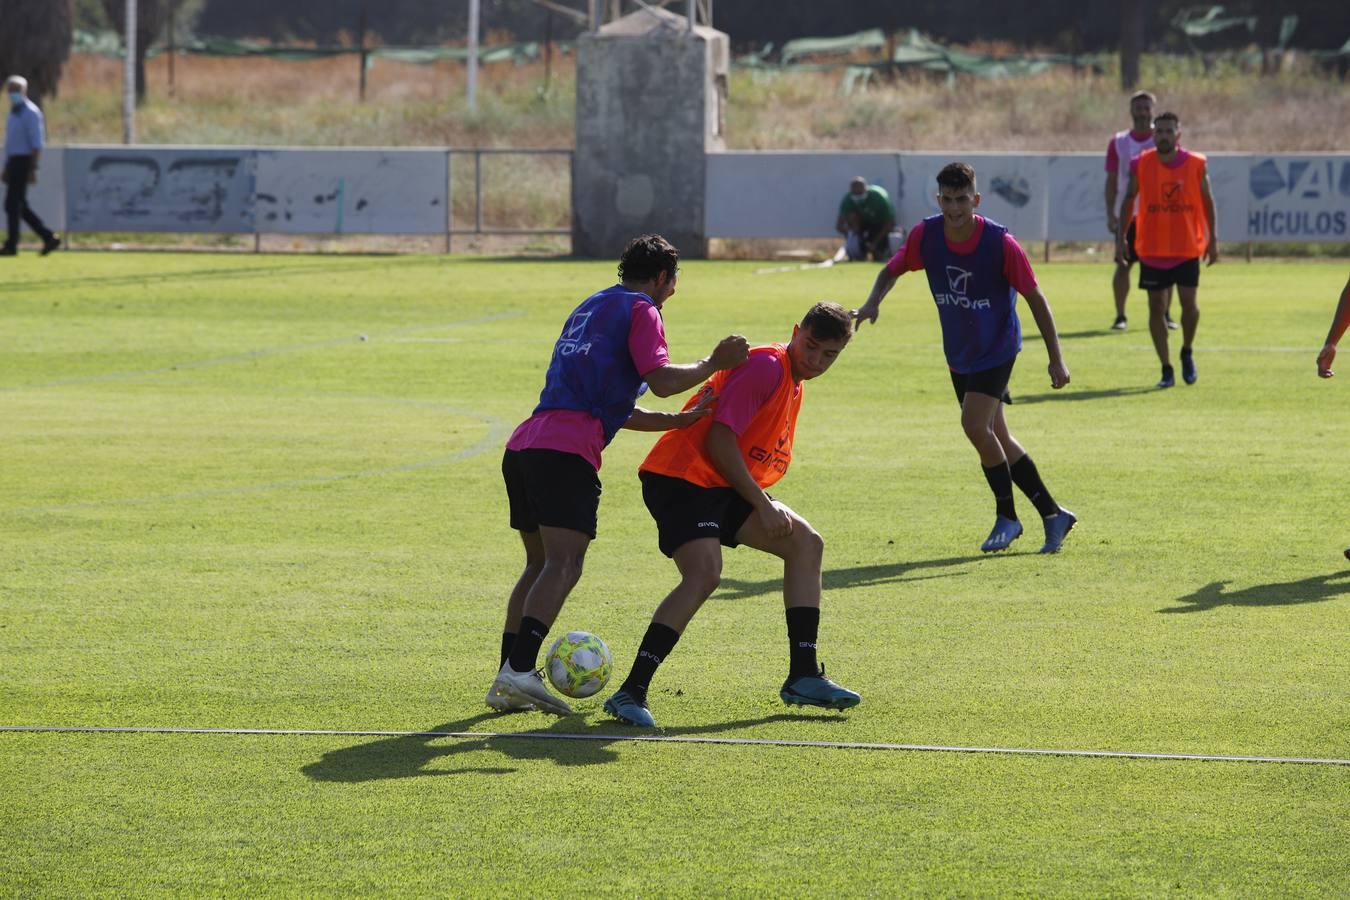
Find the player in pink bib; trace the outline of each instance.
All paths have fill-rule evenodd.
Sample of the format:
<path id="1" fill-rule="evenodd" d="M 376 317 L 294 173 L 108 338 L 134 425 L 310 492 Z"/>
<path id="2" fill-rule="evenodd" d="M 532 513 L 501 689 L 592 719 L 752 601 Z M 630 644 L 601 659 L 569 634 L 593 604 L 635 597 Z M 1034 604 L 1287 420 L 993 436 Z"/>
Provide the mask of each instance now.
<path id="1" fill-rule="evenodd" d="M 1107 210 L 1107 227 L 1114 239 L 1119 229 L 1119 218 L 1117 214 L 1129 177 L 1131 164 L 1145 150 L 1154 148 L 1153 108 L 1157 99 L 1149 91 L 1139 91 L 1131 96 L 1129 106 L 1132 128 L 1115 133 L 1108 144 L 1106 158 L 1105 198 Z M 1138 259 L 1134 251 L 1135 226 L 1131 221 L 1125 237 L 1126 256 L 1124 262 L 1117 262 L 1112 282 L 1116 313 L 1112 329 L 1122 331 L 1127 329 L 1126 302 L 1130 288 L 1129 279 L 1130 268 Z M 1165 318 L 1167 328 L 1174 330 L 1179 326 L 1170 316 L 1171 292 L 1169 288 Z"/>

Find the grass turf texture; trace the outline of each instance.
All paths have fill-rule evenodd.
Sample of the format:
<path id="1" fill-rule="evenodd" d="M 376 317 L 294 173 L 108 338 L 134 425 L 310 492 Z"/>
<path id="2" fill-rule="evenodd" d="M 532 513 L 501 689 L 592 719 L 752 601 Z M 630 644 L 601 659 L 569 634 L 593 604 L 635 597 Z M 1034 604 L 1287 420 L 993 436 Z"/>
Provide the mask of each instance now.
<path id="1" fill-rule="evenodd" d="M 507 522 L 498 466 L 504 436 L 531 408 L 565 312 L 613 277 L 613 264 L 418 258 L 301 258 L 73 254 L 11 260 L 0 288 L 0 545 L 0 724 L 110 725 L 626 733 L 599 712 L 604 690 L 569 719 L 489 715 L 481 703 L 495 666 L 503 605 L 523 558 Z M 1350 573 L 1338 551 L 1350 541 L 1339 477 L 1349 430 L 1341 381 L 1319 382 L 1312 364 L 1345 273 L 1342 266 L 1224 263 L 1201 276 L 1200 384 L 1159 393 L 1142 297 L 1131 295 L 1131 331 L 1110 332 L 1109 266 L 1044 265 L 1039 274 L 1057 315 L 1074 384 L 1052 394 L 1031 317 L 1008 418 L 1059 499 L 1082 519 L 1059 557 L 1039 557 L 1040 524 L 1019 494 L 1028 534 L 999 558 L 976 552 L 993 518 L 986 486 L 960 428 L 922 278 L 908 275 L 830 373 L 809 385 L 793 469 L 775 491 L 827 538 L 822 654 L 833 676 L 865 697 L 849 715 L 792 713 L 776 700 L 787 662 L 777 562 L 744 549 L 728 552 L 722 584 L 656 677 L 651 708 L 670 735 L 1334 757 L 1350 756 Z M 1328 767 L 486 739 L 174 736 L 0 733 L 0 882 L 19 893 L 446 891 L 509 894 L 576 882 L 614 893 L 1337 893 L 1347 864 L 1350 771 Z M 621 680 L 656 602 L 674 582 L 632 474 L 652 437 L 626 432 L 606 453 L 600 532 L 581 582 L 554 628 L 594 630 L 613 647 Z M 757 263 L 688 263 L 664 317 L 676 361 L 700 357 L 731 330 L 758 342 L 783 339 L 813 299 L 860 303 L 876 271 L 872 265 L 756 276 Z"/>

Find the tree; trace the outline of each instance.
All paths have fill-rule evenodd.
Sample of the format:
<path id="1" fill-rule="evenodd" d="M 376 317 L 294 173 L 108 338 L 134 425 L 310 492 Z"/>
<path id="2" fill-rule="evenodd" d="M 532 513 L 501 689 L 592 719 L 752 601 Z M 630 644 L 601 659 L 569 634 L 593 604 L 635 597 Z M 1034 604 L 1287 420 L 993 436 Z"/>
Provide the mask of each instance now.
<path id="1" fill-rule="evenodd" d="M 71 0 L 5 0 L 3 13 L 0 17 L 0 73 L 0 77 L 18 73 L 29 80 L 29 97 L 38 103 L 46 95 L 56 93 L 62 69 L 69 56 L 72 42 L 73 12 Z"/>
<path id="2" fill-rule="evenodd" d="M 146 96 L 145 61 L 147 51 L 152 43 L 160 37 L 169 18 L 170 9 L 178 11 L 187 0 L 137 0 L 136 8 L 137 18 L 136 36 L 135 89 L 137 104 L 144 102 Z M 102 0 L 102 6 L 110 22 L 125 42 L 125 0 Z"/>
<path id="3" fill-rule="evenodd" d="M 1121 87 L 1125 90 L 1132 90 L 1137 86 L 1139 79 L 1140 57 L 1144 36 L 1144 0 L 1119 0 L 1120 20 L 1120 39 L 1119 43 Z"/>

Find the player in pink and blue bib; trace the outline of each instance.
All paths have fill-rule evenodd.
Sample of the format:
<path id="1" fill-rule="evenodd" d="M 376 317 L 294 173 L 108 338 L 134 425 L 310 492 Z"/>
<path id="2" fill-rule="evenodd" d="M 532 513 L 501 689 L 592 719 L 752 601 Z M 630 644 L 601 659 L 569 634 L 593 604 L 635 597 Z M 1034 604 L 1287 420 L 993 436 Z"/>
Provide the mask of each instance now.
<path id="1" fill-rule="evenodd" d="M 1016 308 L 1017 295 L 1025 298 L 1045 342 L 1050 360 L 1048 368 L 1052 388 L 1060 389 L 1071 380 L 1062 357 L 1053 316 L 1024 251 L 1004 226 L 973 213 L 980 201 L 973 168 L 964 163 L 950 163 L 939 174 L 937 199 L 943 213 L 925 219 L 908 234 L 904 247 L 883 267 L 866 302 L 854 314 L 858 321 L 876 322 L 881 302 L 903 273 L 923 269 L 939 314 L 946 358 L 962 414 L 962 428 L 977 451 L 996 504 L 996 524 L 980 548 L 985 552 L 1004 550 L 1023 533 L 1012 496 L 1014 483 L 1026 494 L 1043 518 L 1046 539 L 1039 552 L 1056 553 L 1077 520 L 1073 513 L 1057 505 L 1026 450 L 1010 433 L 1005 416 L 1009 378 L 1021 345 L 1021 330 Z"/>
<path id="2" fill-rule="evenodd" d="M 588 544 L 595 538 L 601 486 L 598 474 L 603 450 L 621 429 L 663 431 L 691 424 L 711 412 L 706 402 L 679 413 L 658 413 L 636 407 L 636 400 L 647 388 L 661 398 L 688 391 L 717 371 L 737 366 L 749 356 L 746 338 L 736 335 L 723 339 L 709 356 L 693 364 L 671 365 L 659 310 L 676 291 L 679 252 L 659 235 L 642 235 L 628 244 L 618 267 L 620 283 L 590 296 L 571 312 L 555 345 L 538 406 L 508 439 L 502 465 L 512 528 L 520 532 L 526 556 L 525 567 L 509 597 L 498 672 L 485 701 L 498 711 L 536 709 L 562 715 L 571 713 L 568 705 L 549 692 L 535 666 L 541 643 L 580 576 Z"/>

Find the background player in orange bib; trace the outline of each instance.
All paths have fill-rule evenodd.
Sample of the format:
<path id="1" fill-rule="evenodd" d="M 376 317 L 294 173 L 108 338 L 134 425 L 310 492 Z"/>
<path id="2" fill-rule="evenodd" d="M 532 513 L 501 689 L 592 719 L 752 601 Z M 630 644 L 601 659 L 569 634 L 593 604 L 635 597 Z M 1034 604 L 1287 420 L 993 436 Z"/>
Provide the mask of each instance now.
<path id="1" fill-rule="evenodd" d="M 657 608 L 626 681 L 604 704 L 605 710 L 625 723 L 646 727 L 656 725 L 647 705 L 647 689 L 658 665 L 668 656 L 695 613 L 719 585 L 722 566 L 722 546 L 745 544 L 784 559 L 784 591 L 790 655 L 789 675 L 779 694 L 785 703 L 843 709 L 859 704 L 860 696 L 826 678 L 816 659 L 824 542 L 805 519 L 764 492 L 787 472 L 792 456 L 796 421 L 806 381 L 825 373 L 846 347 L 854 329 L 850 313 L 837 304 L 821 302 L 812 307 L 794 331 L 790 342 L 752 348 L 749 359 L 735 370 L 718 372 L 687 405 L 691 408 L 709 393 L 717 395 L 716 413 L 679 432 L 666 432 L 640 466 L 644 501 L 657 524 L 660 550 L 674 560 L 682 579 Z"/>
<path id="2" fill-rule="evenodd" d="M 1340 297 L 1324 346 L 1317 356 L 1318 375 L 1324 379 L 1333 377 L 1334 373 L 1331 367 L 1335 357 L 1339 340 L 1350 325 L 1350 280 L 1347 280 Z M 1350 559 L 1350 547 L 1344 551 L 1345 558 Z"/>
<path id="3" fill-rule="evenodd" d="M 1136 213 L 1135 202 L 1138 196 L 1135 250 L 1140 261 L 1139 287 L 1149 293 L 1150 333 L 1163 370 L 1157 387 L 1167 388 L 1176 384 L 1171 363 L 1165 314 L 1170 289 L 1175 285 L 1182 307 L 1183 345 L 1180 352 L 1183 380 L 1193 385 L 1199 377 L 1192 353 L 1199 316 L 1197 296 L 1201 256 L 1211 265 L 1218 260 L 1215 208 L 1204 156 L 1181 148 L 1179 119 L 1175 113 L 1165 111 L 1154 120 L 1154 149 L 1144 150 L 1131 166 L 1131 175 L 1120 210 L 1116 262 L 1123 265 L 1127 253 L 1123 237 Z"/>

